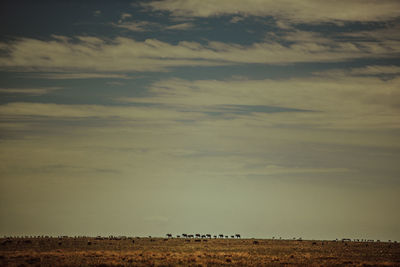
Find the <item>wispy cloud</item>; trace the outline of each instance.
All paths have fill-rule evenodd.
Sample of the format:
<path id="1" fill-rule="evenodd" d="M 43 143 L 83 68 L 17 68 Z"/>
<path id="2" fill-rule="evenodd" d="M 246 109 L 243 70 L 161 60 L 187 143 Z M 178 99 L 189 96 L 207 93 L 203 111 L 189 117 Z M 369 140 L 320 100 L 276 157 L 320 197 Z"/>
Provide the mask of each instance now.
<path id="1" fill-rule="evenodd" d="M 160 121 L 165 120 L 174 120 L 179 118 L 184 119 L 194 119 L 204 117 L 204 114 L 197 112 L 180 112 L 176 110 L 159 107 L 152 107 L 134 106 L 129 107 L 94 105 L 73 105 L 37 103 L 17 102 L 0 105 L 0 113 L 3 117 L 12 116 L 35 116 L 53 118 L 101 118 L 106 119 L 115 118 L 126 119 L 143 120 L 147 121 L 152 120 Z"/>
<path id="2" fill-rule="evenodd" d="M 240 16 L 236 16 L 234 17 L 229 21 L 232 23 L 237 23 L 244 20 L 244 17 Z"/>
<path id="3" fill-rule="evenodd" d="M 333 69 L 322 71 L 314 72 L 313 75 L 318 76 L 328 77 L 342 79 L 348 77 L 355 77 L 360 76 L 367 77 L 375 76 L 382 77 L 386 79 L 391 79 L 395 78 L 400 75 L 400 67 L 393 65 L 368 65 L 364 67 L 353 68 L 349 69 Z"/>
<path id="4" fill-rule="evenodd" d="M 134 78 L 125 74 L 107 73 L 76 73 L 60 72 L 58 73 L 43 73 L 35 74 L 34 77 L 46 79 L 131 79 Z"/>
<path id="5" fill-rule="evenodd" d="M 131 31 L 138 32 L 155 31 L 172 30 L 170 31 L 177 30 L 186 30 L 194 28 L 195 26 L 193 23 L 189 22 L 180 23 L 178 24 L 166 25 L 154 22 L 146 21 L 125 21 L 121 20 L 117 23 L 112 23 L 113 26 L 116 27 L 127 29 Z"/>
<path id="6" fill-rule="evenodd" d="M 165 27 L 166 30 L 185 30 L 190 29 L 195 27 L 196 26 L 192 23 L 186 22 L 187 23 L 183 23 L 171 25 Z"/>
<path id="7" fill-rule="evenodd" d="M 45 88 L 0 88 L 0 93 L 13 94 L 17 94 L 36 95 L 40 95 L 47 94 L 55 90 L 57 90 L 61 88 L 59 87 L 49 87 Z"/>
<path id="8" fill-rule="evenodd" d="M 395 41 L 399 41 L 400 39 L 400 25 L 395 23 L 389 23 L 377 29 L 370 30 L 356 31 L 346 32 L 341 34 L 342 36 L 347 37 L 353 37 L 354 39 L 361 40 L 380 40 Z"/>
<path id="9" fill-rule="evenodd" d="M 94 16 L 100 16 L 102 14 L 101 10 L 96 10 L 93 12 Z"/>
<path id="10" fill-rule="evenodd" d="M 111 81 L 107 82 L 108 85 L 115 86 L 121 86 L 125 84 L 125 83 L 120 82 L 116 81 Z"/>
<path id="11" fill-rule="evenodd" d="M 120 101 L 147 103 L 153 103 L 186 107 L 190 109 L 202 108 L 206 111 L 219 112 L 213 108 L 217 106 L 236 105 L 247 105 L 255 107 L 260 105 L 295 109 L 299 111 L 309 110 L 314 112 L 279 113 L 273 116 L 269 116 L 254 109 L 251 116 L 255 121 L 265 119 L 264 123 L 271 123 L 275 125 L 306 125 L 319 128 L 395 128 L 399 127 L 398 120 L 400 113 L 400 96 L 397 88 L 400 83 L 399 77 L 389 80 L 383 80 L 378 77 L 337 76 L 323 75 L 305 78 L 296 78 L 285 80 L 247 80 L 241 81 L 233 80 L 223 81 L 209 80 L 189 81 L 178 79 L 166 80 L 154 83 L 150 88 L 150 97 L 124 98 Z"/>
<path id="12" fill-rule="evenodd" d="M 87 36 L 79 36 L 73 41 L 66 37 L 58 37 L 52 40 L 46 41 L 28 38 L 23 38 L 11 43 L 0 43 L 1 50 L 7 51 L 0 59 L 0 68 L 11 70 L 44 71 L 97 72 L 165 71 L 168 67 L 185 66 L 210 66 L 249 63 L 276 64 L 284 64 L 302 62 L 334 62 L 360 58 L 392 57 L 396 53 L 400 53 L 400 41 L 381 39 L 362 41 L 345 41 L 329 39 L 313 33 L 294 31 L 277 38 L 266 38 L 265 42 L 243 45 L 211 41 L 206 44 L 195 42 L 182 41 L 176 44 L 172 44 L 154 39 L 148 39 L 144 41 L 137 41 L 133 39 L 120 37 L 110 40 Z"/>
<path id="13" fill-rule="evenodd" d="M 355 68 L 351 70 L 351 74 L 358 75 L 400 75 L 400 66 L 386 65 L 371 65 L 365 67 L 359 68 Z"/>
<path id="14" fill-rule="evenodd" d="M 125 20 L 125 19 L 133 17 L 132 16 L 132 15 L 128 13 L 122 13 L 121 16 L 121 20 Z"/>
<path id="15" fill-rule="evenodd" d="M 200 1 L 196 0 L 181 1 L 179 0 L 168 0 L 164 1 L 152 1 L 142 3 L 142 6 L 155 10 L 166 11 L 170 12 L 173 16 L 186 17 L 205 17 L 225 15 L 235 15 L 239 14 L 257 16 L 272 16 L 278 19 L 282 19 L 298 23 L 342 22 L 351 21 L 382 21 L 394 19 L 400 15 L 400 4 L 398 1 L 386 0 L 371 0 L 363 1 L 353 0 L 327 1 L 310 0 L 298 1 L 294 0 L 278 1 L 268 0 L 264 1 L 252 0 L 247 1 L 235 0 L 219 0 L 221 1 L 205 0 Z"/>
<path id="16" fill-rule="evenodd" d="M 146 21 L 128 22 L 124 21 L 123 23 L 122 21 L 118 23 L 112 23 L 113 26 L 126 29 L 131 31 L 138 32 L 142 32 L 149 31 L 156 28 L 157 29 L 159 28 L 159 24 L 157 23 Z"/>

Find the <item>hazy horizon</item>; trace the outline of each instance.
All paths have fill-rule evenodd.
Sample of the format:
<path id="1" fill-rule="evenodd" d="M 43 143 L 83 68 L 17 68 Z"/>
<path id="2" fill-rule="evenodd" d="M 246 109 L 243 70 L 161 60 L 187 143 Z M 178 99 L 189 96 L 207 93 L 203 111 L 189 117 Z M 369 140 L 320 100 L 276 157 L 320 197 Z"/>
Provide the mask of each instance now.
<path id="1" fill-rule="evenodd" d="M 167 233 L 225 233 L 257 238 L 351 239 L 400 240 L 400 66 L 400 2 L 389 0 L 291 1 L 189 0 L 100 1 L 93 3 L 70 1 L 2 1 L 0 12 L 0 235 L 88 235 L 163 236 Z"/>

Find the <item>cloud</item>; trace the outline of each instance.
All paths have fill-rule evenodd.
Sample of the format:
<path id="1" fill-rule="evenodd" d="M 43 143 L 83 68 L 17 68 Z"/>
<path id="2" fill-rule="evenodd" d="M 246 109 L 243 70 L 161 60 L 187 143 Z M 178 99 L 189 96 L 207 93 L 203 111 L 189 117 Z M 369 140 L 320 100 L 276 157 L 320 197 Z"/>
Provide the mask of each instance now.
<path id="1" fill-rule="evenodd" d="M 139 124 L 159 123 L 165 125 L 194 124 L 201 128 L 216 127 L 259 129 L 265 127 L 279 127 L 344 130 L 355 129 L 396 129 L 400 127 L 398 120 L 400 113 L 400 94 L 399 90 L 400 76 L 387 80 L 383 80 L 376 76 L 354 75 L 331 75 L 322 73 L 312 77 L 296 78 L 281 80 L 266 79 L 260 80 L 197 80 L 169 79 L 156 82 L 149 87 L 147 96 L 141 97 L 119 97 L 117 101 L 135 104 L 131 106 L 73 105 L 16 102 L 0 105 L 0 113 L 3 118 L 31 117 L 42 118 L 107 120 L 113 119 L 128 121 L 134 121 Z"/>
<path id="2" fill-rule="evenodd" d="M 346 32 L 341 34 L 342 36 L 347 37 L 351 37 L 357 40 L 380 40 L 395 41 L 399 41 L 400 39 L 400 25 L 399 25 L 395 23 L 389 23 L 377 29 L 358 31 Z"/>
<path id="3" fill-rule="evenodd" d="M 185 22 L 187 23 L 183 23 L 167 26 L 164 28 L 167 30 L 185 30 L 189 29 L 194 28 L 195 25 L 192 23 Z"/>
<path id="4" fill-rule="evenodd" d="M 363 67 L 348 69 L 333 69 L 326 71 L 313 72 L 313 75 L 318 76 L 332 77 L 342 78 L 346 77 L 367 76 L 382 76 L 386 78 L 394 78 L 400 74 L 400 67 L 393 65 L 368 65 Z"/>
<path id="5" fill-rule="evenodd" d="M 268 38 L 263 42 L 244 45 L 211 41 L 206 44 L 195 42 L 182 41 L 176 44 L 172 44 L 154 39 L 149 39 L 142 41 L 121 37 L 109 40 L 88 36 L 79 36 L 72 40 L 68 37 L 54 36 L 54 39 L 46 41 L 29 38 L 22 38 L 12 42 L 0 43 L 0 49 L 4 51 L 0 59 L 0 68 L 8 70 L 43 71 L 52 72 L 56 71 L 83 72 L 109 72 L 164 71 L 171 67 L 186 66 L 211 66 L 254 63 L 267 64 L 284 64 L 304 62 L 334 62 L 360 58 L 393 57 L 393 55 L 400 52 L 400 41 L 375 40 L 371 41 L 342 41 L 329 39 L 318 34 L 301 31 L 293 31 L 280 37 Z"/>
<path id="6" fill-rule="evenodd" d="M 100 79 L 132 79 L 132 77 L 125 74 L 107 73 L 78 73 L 58 72 L 60 73 L 55 73 L 35 74 L 34 76 L 39 78 L 48 79 Z"/>
<path id="7" fill-rule="evenodd" d="M 303 126 L 319 128 L 351 128 L 355 129 L 366 128 L 399 128 L 398 119 L 400 112 L 400 93 L 398 89 L 400 78 L 396 78 L 389 80 L 382 80 L 378 77 L 334 76 L 322 74 L 316 77 L 298 78 L 283 80 L 266 79 L 262 80 L 229 80 L 225 81 L 209 80 L 188 81 L 180 79 L 171 79 L 157 82 L 152 85 L 149 90 L 150 95 L 146 97 L 122 98 L 120 101 L 169 105 L 206 112 L 222 112 L 214 107 L 223 107 L 234 105 L 254 107 L 253 112 L 246 113 L 234 112 L 236 118 L 247 116 L 248 122 L 252 121 L 255 125 L 261 121 L 265 124 L 272 125 Z M 257 111 L 257 106 L 279 107 L 297 110 L 299 112 L 287 112 L 283 109 L 272 116 L 265 112 Z"/>
<path id="8" fill-rule="evenodd" d="M 109 85 L 114 86 L 121 86 L 126 84 L 121 82 L 115 81 L 111 81 L 106 83 Z"/>
<path id="9" fill-rule="evenodd" d="M 133 17 L 132 16 L 132 15 L 128 13 L 122 13 L 121 16 L 121 20 L 125 20 L 125 19 Z"/>
<path id="10" fill-rule="evenodd" d="M 276 22 L 276 26 L 281 29 L 288 30 L 293 29 L 293 26 L 292 26 L 288 23 L 286 21 L 278 20 Z"/>
<path id="11" fill-rule="evenodd" d="M 229 21 L 232 23 L 237 23 L 244 20 L 244 17 L 239 16 L 235 16 Z"/>
<path id="12" fill-rule="evenodd" d="M 303 174 L 310 174 L 337 173 L 342 173 L 351 172 L 353 171 L 346 168 L 309 168 L 301 167 L 285 166 L 267 165 L 257 168 L 255 171 L 247 170 L 247 175 L 279 175 L 286 174 L 284 175 Z"/>
<path id="13" fill-rule="evenodd" d="M 127 22 L 122 22 L 122 21 L 117 24 L 113 23 L 112 24 L 113 26 L 130 30 L 131 31 L 138 32 L 142 32 L 149 31 L 155 28 L 159 28 L 157 27 L 161 26 L 157 23 L 147 21 Z"/>
<path id="14" fill-rule="evenodd" d="M 112 23 L 113 26 L 116 27 L 127 29 L 131 31 L 138 32 L 154 31 L 173 30 L 187 30 L 195 27 L 196 26 L 192 23 L 188 22 L 170 25 L 165 25 L 158 23 L 146 21 L 127 22 L 122 20 L 117 23 L 119 24 Z"/>
<path id="15" fill-rule="evenodd" d="M 59 87 L 48 87 L 46 88 L 0 88 L 0 95 L 1 93 L 10 94 L 17 94 L 36 95 L 40 95 L 47 94 L 55 90 L 57 90 L 61 88 Z"/>
<path id="16" fill-rule="evenodd" d="M 236 15 L 269 16 L 298 23 L 308 23 L 360 21 L 362 22 L 371 21 L 383 21 L 395 19 L 400 16 L 400 2 L 392 0 L 365 0 L 367 1 L 353 0 L 326 1 L 310 0 L 299 1 L 293 0 L 278 1 L 270 0 L 263 1 L 253 0 L 246 1 L 236 0 L 221 0 L 216 2 L 212 0 L 190 0 L 186 1 L 174 0 L 168 0 L 164 1 L 152 1 L 142 3 L 142 6 L 149 8 L 156 11 L 169 11 L 173 16 L 182 17 L 205 17 L 227 15 Z"/>
<path id="17" fill-rule="evenodd" d="M 14 117 L 19 116 L 24 117 L 29 116 L 53 118 L 80 118 L 107 119 L 116 118 L 130 120 L 157 121 L 181 119 L 199 119 L 205 115 L 195 112 L 180 112 L 176 110 L 159 107 L 127 106 L 122 107 L 118 106 L 88 105 L 67 105 L 59 104 L 16 102 L 1 105 L 0 106 L 0 113 L 2 117 Z"/>
<path id="18" fill-rule="evenodd" d="M 400 66 L 386 65 L 370 65 L 372 66 L 368 66 L 361 68 L 355 68 L 351 70 L 351 74 L 356 75 L 400 75 Z"/>

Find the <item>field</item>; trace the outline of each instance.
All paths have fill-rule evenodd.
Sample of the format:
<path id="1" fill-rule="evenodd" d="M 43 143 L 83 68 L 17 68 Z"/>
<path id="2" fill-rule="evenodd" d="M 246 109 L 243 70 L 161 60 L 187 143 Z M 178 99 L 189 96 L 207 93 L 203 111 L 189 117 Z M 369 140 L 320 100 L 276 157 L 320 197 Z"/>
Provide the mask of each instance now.
<path id="1" fill-rule="evenodd" d="M 400 266 L 400 243 L 374 242 L 311 241 L 287 240 L 251 239 L 224 239 L 142 238 L 106 239 L 84 237 L 80 238 L 63 237 L 65 238 L 0 238 L 0 266 L 144 266 L 218 266 L 222 265 L 233 266 L 272 266 L 295 265 L 330 266 L 336 265 L 357 266 Z"/>

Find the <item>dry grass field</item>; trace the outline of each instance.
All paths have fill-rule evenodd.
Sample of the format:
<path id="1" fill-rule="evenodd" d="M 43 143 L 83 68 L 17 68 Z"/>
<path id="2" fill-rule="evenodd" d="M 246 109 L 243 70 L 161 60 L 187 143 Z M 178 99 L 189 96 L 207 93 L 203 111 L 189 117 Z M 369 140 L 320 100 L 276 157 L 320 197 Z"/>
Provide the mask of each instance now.
<path id="1" fill-rule="evenodd" d="M 308 241 L 288 240 L 246 239 L 194 239 L 172 238 L 168 239 L 160 238 L 128 238 L 119 240 L 88 238 L 4 238 L 0 239 L 0 266 L 7 266 L 160 266 L 283 266 L 292 265 L 335 266 L 339 265 L 354 266 L 400 266 L 400 243 L 374 242 Z"/>

